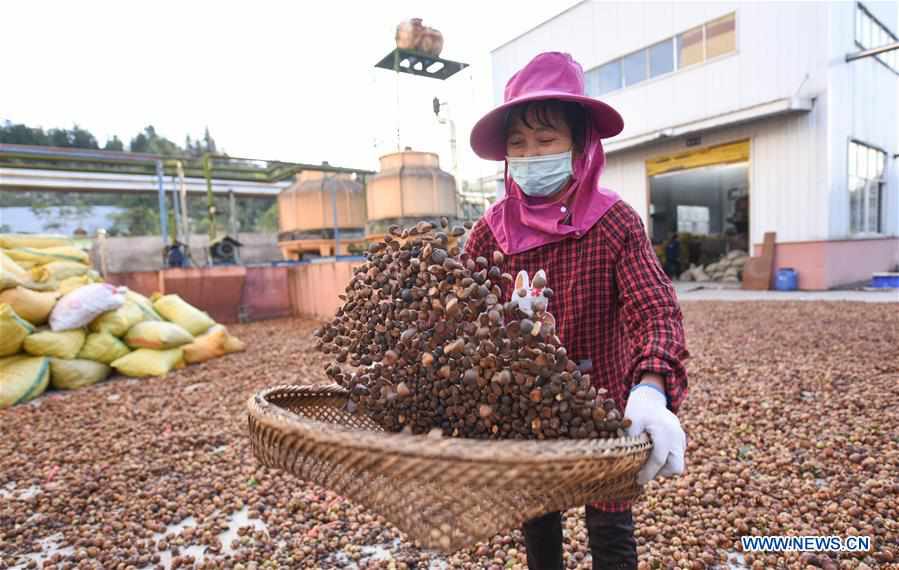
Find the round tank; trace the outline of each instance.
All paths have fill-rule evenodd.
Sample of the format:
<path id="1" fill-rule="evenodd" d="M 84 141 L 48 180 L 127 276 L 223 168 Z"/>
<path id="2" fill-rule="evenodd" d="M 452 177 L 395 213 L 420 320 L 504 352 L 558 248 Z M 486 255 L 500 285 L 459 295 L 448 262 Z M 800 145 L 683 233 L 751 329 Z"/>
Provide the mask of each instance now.
<path id="1" fill-rule="evenodd" d="M 366 198 L 362 181 L 353 180 L 350 174 L 336 174 L 324 172 L 304 171 L 297 177 L 297 181 L 291 186 L 279 193 L 278 204 L 280 240 L 284 241 L 316 236 L 330 235 L 334 229 L 364 231 L 366 220 Z"/>
<path id="2" fill-rule="evenodd" d="M 413 220 L 430 219 L 444 217 L 454 219 L 457 215 L 457 200 L 455 180 L 452 175 L 440 169 L 438 156 L 434 153 L 407 150 L 380 157 L 380 172 L 368 179 L 366 190 L 368 234 L 382 233 L 393 223 L 403 224 Z"/>

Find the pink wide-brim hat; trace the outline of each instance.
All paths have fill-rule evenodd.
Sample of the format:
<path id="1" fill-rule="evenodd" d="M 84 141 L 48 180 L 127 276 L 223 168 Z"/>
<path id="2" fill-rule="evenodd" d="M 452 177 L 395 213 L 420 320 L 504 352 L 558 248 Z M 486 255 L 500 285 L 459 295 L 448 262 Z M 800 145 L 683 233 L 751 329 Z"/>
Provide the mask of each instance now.
<path id="1" fill-rule="evenodd" d="M 490 160 L 502 161 L 506 158 L 505 123 L 507 114 L 512 107 L 525 102 L 551 99 L 576 102 L 583 106 L 592 120 L 601 139 L 618 135 L 623 130 L 623 119 L 614 108 L 585 94 L 583 68 L 568 53 L 546 52 L 538 55 L 509 79 L 504 92 L 504 103 L 489 112 L 476 123 L 471 133 L 470 140 L 471 147 L 479 157 Z"/>

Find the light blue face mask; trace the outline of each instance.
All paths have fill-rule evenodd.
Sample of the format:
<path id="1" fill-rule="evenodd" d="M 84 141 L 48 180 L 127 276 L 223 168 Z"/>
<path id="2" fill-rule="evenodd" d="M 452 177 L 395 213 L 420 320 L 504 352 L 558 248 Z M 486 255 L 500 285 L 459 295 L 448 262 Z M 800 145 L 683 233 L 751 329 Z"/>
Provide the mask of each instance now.
<path id="1" fill-rule="evenodd" d="M 527 196 L 536 197 L 544 197 L 549 196 L 559 191 L 572 175 L 572 150 L 563 153 L 548 155 L 516 158 L 510 157 L 506 159 L 511 177 Z"/>

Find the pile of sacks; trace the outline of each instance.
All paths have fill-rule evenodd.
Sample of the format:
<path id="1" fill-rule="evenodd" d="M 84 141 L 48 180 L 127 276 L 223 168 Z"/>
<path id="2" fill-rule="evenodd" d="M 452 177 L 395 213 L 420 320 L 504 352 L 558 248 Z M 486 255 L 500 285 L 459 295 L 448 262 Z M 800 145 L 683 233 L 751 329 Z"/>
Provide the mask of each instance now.
<path id="1" fill-rule="evenodd" d="M 745 252 L 740 250 L 732 250 L 717 261 L 703 267 L 691 264 L 690 268 L 681 274 L 680 281 L 736 283 L 741 283 L 743 267 L 749 259 L 749 255 Z"/>
<path id="2" fill-rule="evenodd" d="M 114 370 L 129 377 L 162 376 L 174 368 L 201 362 L 244 349 L 244 344 L 206 314 L 185 302 L 177 295 L 154 295 L 148 298 L 134 291 L 104 283 L 90 268 L 86 254 L 65 237 L 0 234 L 0 409 L 33 399 L 51 386 L 63 390 L 82 388 L 106 379 Z"/>

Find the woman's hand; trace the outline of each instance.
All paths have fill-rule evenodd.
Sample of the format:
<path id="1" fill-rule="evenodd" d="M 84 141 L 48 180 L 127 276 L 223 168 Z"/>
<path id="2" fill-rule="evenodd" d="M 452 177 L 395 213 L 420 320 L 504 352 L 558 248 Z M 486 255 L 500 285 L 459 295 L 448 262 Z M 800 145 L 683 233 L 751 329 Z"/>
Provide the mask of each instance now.
<path id="1" fill-rule="evenodd" d="M 639 473 L 637 479 L 638 484 L 644 485 L 659 475 L 664 476 L 678 475 L 684 473 L 684 460 L 686 444 L 686 437 L 678 418 L 667 407 L 667 401 L 663 390 L 657 385 L 662 383 L 651 379 L 635 386 L 630 393 L 624 415 L 632 421 L 631 426 L 627 430 L 627 436 L 636 437 L 645 431 L 652 437 L 653 446 L 650 457 Z"/>

